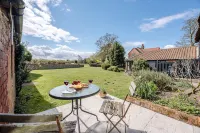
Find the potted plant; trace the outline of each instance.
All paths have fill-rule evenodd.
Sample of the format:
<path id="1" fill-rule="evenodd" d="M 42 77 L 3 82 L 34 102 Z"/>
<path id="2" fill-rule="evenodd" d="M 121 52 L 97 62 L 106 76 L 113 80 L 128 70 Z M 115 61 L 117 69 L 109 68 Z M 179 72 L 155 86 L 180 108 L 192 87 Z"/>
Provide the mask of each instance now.
<path id="1" fill-rule="evenodd" d="M 101 92 L 100 90 L 99 94 L 101 98 L 105 98 L 107 94 L 107 93 L 105 89 L 101 89 Z"/>

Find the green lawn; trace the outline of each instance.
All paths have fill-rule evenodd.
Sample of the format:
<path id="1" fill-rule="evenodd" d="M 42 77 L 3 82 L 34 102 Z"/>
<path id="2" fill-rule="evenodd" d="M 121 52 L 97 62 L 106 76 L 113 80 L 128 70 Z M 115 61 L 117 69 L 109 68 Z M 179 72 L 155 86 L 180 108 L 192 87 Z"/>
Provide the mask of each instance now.
<path id="1" fill-rule="evenodd" d="M 123 72 L 115 72 L 107 71 L 97 67 L 92 67 L 86 66 L 82 68 L 72 68 L 62 69 L 40 70 L 35 70 L 31 72 L 30 77 L 31 80 L 36 83 L 35 85 L 27 86 L 23 87 L 20 96 L 21 101 L 20 110 L 21 108 L 23 113 L 35 113 L 59 106 L 71 102 L 69 101 L 61 100 L 57 100 L 50 97 L 49 96 L 48 94 L 51 89 L 57 86 L 62 85 L 64 80 L 72 81 L 75 80 L 80 80 L 83 82 L 87 83 L 89 78 L 90 79 L 94 79 L 93 83 L 98 85 L 101 88 L 105 88 L 105 89 L 108 93 L 112 95 L 123 99 L 128 92 L 128 88 L 130 84 L 130 82 L 132 78 L 130 76 L 126 76 Z"/>

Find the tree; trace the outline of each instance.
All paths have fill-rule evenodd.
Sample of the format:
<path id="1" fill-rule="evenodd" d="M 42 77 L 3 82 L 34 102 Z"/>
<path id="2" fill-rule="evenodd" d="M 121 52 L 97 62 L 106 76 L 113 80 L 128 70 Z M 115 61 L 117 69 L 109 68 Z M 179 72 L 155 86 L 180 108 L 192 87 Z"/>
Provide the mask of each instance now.
<path id="1" fill-rule="evenodd" d="M 197 21 L 198 25 L 198 29 L 196 33 L 195 40 L 196 43 L 200 42 L 200 14 Z"/>
<path id="2" fill-rule="evenodd" d="M 119 42 L 115 42 L 113 45 L 113 46 L 110 51 L 109 54 L 110 52 L 109 56 L 110 58 L 109 57 L 110 63 L 111 65 L 116 66 L 124 66 L 125 59 L 124 54 L 125 56 L 125 51 L 123 47 Z"/>
<path id="3" fill-rule="evenodd" d="M 79 54 L 78 57 L 78 63 L 83 63 L 83 59 Z"/>
<path id="4" fill-rule="evenodd" d="M 96 56 L 102 60 L 103 61 L 105 61 L 106 56 L 108 55 L 110 50 L 112 47 L 113 43 L 117 41 L 118 38 L 119 37 L 113 34 L 106 33 L 105 35 L 100 37 L 96 42 L 95 44 L 96 44 L 99 49 L 99 50 L 96 55 Z"/>
<path id="5" fill-rule="evenodd" d="M 184 26 L 182 28 L 182 32 L 183 30 L 184 34 L 181 39 L 181 40 L 176 43 L 177 46 L 194 46 L 195 44 L 195 35 L 198 29 L 198 27 L 197 18 L 195 17 L 196 18 L 191 18 L 187 20 L 184 22 Z"/>

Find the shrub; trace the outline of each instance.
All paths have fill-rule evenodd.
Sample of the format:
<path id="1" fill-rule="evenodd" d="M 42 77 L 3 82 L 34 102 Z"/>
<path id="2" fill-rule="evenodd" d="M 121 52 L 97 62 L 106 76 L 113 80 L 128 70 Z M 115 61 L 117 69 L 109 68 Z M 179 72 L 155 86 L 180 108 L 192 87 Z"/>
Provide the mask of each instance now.
<path id="1" fill-rule="evenodd" d="M 119 68 L 120 71 L 124 71 L 124 68 Z"/>
<path id="2" fill-rule="evenodd" d="M 140 97 L 146 99 L 150 99 L 151 100 L 156 98 L 156 92 L 158 88 L 157 87 L 154 82 L 150 81 L 152 82 L 141 83 L 136 89 L 136 94 Z"/>
<path id="3" fill-rule="evenodd" d="M 177 88 L 181 88 L 188 89 L 192 88 L 192 86 L 189 82 L 185 81 L 178 81 L 180 82 L 175 82 L 175 83 L 174 87 Z"/>
<path id="4" fill-rule="evenodd" d="M 149 69 L 149 65 L 146 60 L 141 59 L 137 59 L 133 61 L 132 69 L 134 73 L 135 72 L 141 70 L 145 70 Z"/>
<path id="5" fill-rule="evenodd" d="M 154 102 L 157 104 L 161 104 L 159 105 L 167 106 L 171 108 L 186 112 L 187 113 L 196 115 L 200 116 L 200 108 L 197 108 L 195 104 L 195 102 L 190 100 L 187 95 L 185 95 L 181 94 L 177 96 L 169 99 L 161 99 Z"/>
<path id="6" fill-rule="evenodd" d="M 116 66 L 110 66 L 107 70 L 116 72 L 120 72 L 119 68 Z"/>
<path id="7" fill-rule="evenodd" d="M 149 82 L 152 81 L 155 83 L 159 90 L 172 90 L 173 86 L 172 88 L 173 81 L 171 77 L 170 77 L 166 74 L 158 72 L 147 70 L 142 70 L 140 71 L 139 71 L 133 75 L 134 77 L 134 81 L 136 84 L 136 86 L 138 86 L 142 84 L 143 83 Z"/>
<path id="8" fill-rule="evenodd" d="M 90 67 L 101 67 L 101 64 L 97 63 L 90 63 L 90 65 L 89 63 Z"/>
<path id="9" fill-rule="evenodd" d="M 101 65 L 102 69 L 107 70 L 110 66 L 110 64 L 104 63 Z"/>
<path id="10" fill-rule="evenodd" d="M 20 92 L 22 88 L 22 84 L 26 82 L 25 81 L 29 78 L 28 77 L 30 71 L 27 67 L 27 62 L 30 61 L 31 61 L 32 57 L 31 53 L 29 52 L 25 46 L 26 46 L 26 43 L 18 43 L 18 41 L 16 37 L 15 39 L 15 45 L 16 43 L 15 50 L 15 74 L 16 72 L 15 77 L 15 83 L 16 93 L 16 97 L 18 97 Z"/>

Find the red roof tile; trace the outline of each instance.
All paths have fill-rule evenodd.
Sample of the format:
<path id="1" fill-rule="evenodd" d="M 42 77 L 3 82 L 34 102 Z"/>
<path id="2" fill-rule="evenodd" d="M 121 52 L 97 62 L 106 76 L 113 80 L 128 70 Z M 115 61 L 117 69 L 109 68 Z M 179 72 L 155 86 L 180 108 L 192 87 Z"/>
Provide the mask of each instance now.
<path id="1" fill-rule="evenodd" d="M 128 54 L 129 58 L 133 57 L 131 56 L 134 55 L 134 56 L 145 52 L 154 51 L 160 50 L 160 48 L 158 47 L 155 48 L 148 48 L 144 49 L 140 48 L 133 48 Z"/>
<path id="2" fill-rule="evenodd" d="M 166 60 L 183 59 L 197 59 L 197 47 L 195 46 L 190 46 L 192 47 L 188 47 L 176 48 L 164 49 L 153 51 L 145 52 L 135 56 L 132 58 L 141 58 L 147 60 Z"/>

